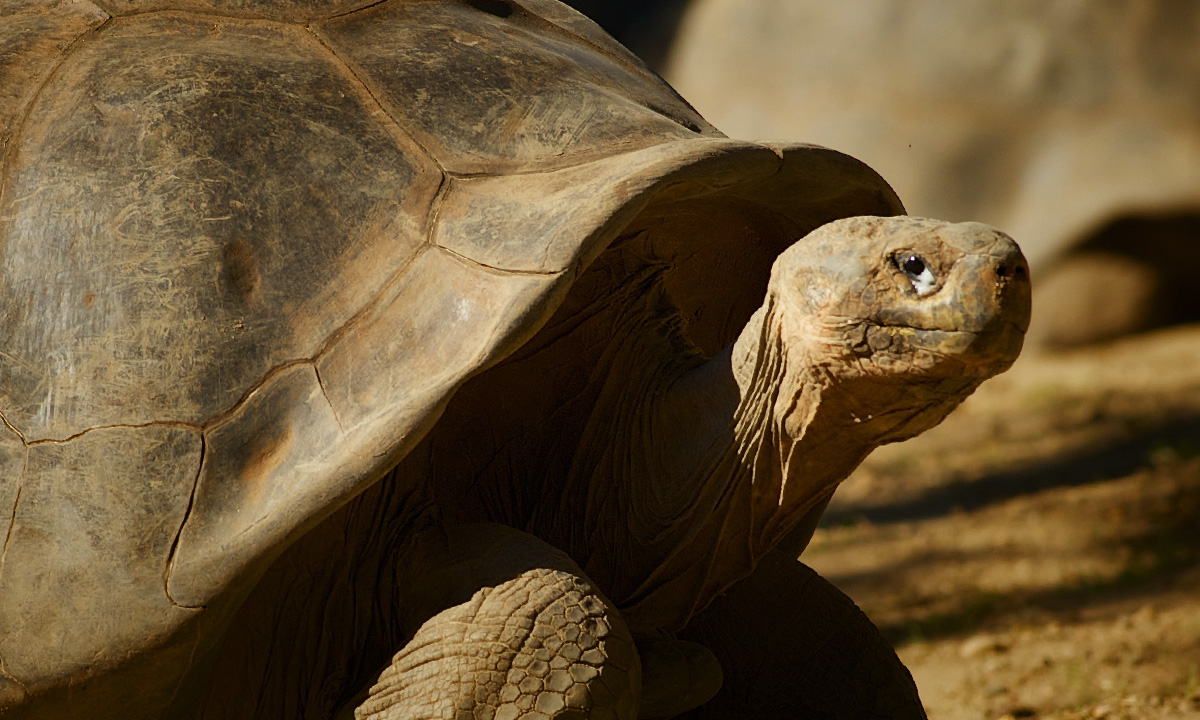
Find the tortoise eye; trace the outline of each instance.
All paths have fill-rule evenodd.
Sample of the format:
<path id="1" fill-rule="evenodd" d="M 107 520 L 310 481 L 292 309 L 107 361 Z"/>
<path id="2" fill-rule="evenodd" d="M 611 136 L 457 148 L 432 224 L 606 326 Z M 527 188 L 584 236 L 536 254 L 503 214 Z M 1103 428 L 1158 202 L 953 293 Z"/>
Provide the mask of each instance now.
<path id="1" fill-rule="evenodd" d="M 918 296 L 923 296 L 933 292 L 936 288 L 937 280 L 925 261 L 919 255 L 908 253 L 901 253 L 894 257 L 895 265 L 907 276 Z"/>
<path id="2" fill-rule="evenodd" d="M 915 255 L 910 255 L 902 262 L 902 268 L 906 274 L 915 277 L 919 276 L 925 272 L 926 268 L 923 260 Z"/>

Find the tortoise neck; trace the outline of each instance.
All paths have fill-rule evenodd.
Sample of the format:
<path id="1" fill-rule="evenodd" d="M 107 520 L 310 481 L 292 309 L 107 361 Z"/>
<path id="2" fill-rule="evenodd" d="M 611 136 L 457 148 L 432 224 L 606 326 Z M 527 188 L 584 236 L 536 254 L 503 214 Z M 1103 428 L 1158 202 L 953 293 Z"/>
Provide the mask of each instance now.
<path id="1" fill-rule="evenodd" d="M 651 421 L 648 430 L 630 440 L 646 446 L 634 456 L 659 459 L 654 465 L 633 466 L 622 481 L 628 493 L 622 510 L 633 517 L 649 504 L 660 508 L 656 515 L 669 520 L 648 531 L 631 522 L 630 547 L 623 554 L 645 571 L 636 573 L 640 584 L 619 589 L 615 597 L 633 628 L 679 627 L 727 587 L 749 573 L 760 558 L 775 545 L 814 507 L 828 499 L 837 483 L 856 466 L 872 447 L 855 441 L 854 433 L 840 433 L 819 415 L 821 395 L 829 382 L 799 349 L 785 347 L 777 313 L 770 299 L 750 320 L 736 343 L 717 356 L 667 377 L 637 412 Z"/>
<path id="2" fill-rule="evenodd" d="M 828 359 L 812 354 L 825 346 L 809 338 L 798 338 L 786 330 L 777 307 L 769 295 L 767 303 L 753 316 L 731 350 L 731 371 L 738 384 L 739 402 L 735 417 L 736 440 L 728 450 L 738 469 L 730 484 L 736 491 L 749 494 L 752 510 L 748 524 L 754 562 L 778 544 L 813 507 L 829 499 L 836 487 L 879 444 L 873 423 L 864 424 L 842 405 L 844 398 L 854 394 L 854 381 L 832 376 L 826 366 Z"/>

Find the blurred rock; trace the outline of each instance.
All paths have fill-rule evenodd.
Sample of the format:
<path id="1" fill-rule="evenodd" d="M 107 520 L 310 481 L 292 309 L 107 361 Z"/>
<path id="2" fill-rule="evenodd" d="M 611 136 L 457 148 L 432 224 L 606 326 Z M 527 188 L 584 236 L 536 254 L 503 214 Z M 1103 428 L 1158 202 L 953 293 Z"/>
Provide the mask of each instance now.
<path id="1" fill-rule="evenodd" d="M 1196 282 L 1195 271 L 1200 265 L 1200 213 L 1154 217 L 1124 217 L 1087 236 L 1078 246 L 1051 263 L 1035 280 L 1035 314 L 1028 337 L 1033 343 L 1051 347 L 1068 347 L 1108 340 L 1137 331 L 1200 320 L 1200 282 Z"/>
<path id="2" fill-rule="evenodd" d="M 685 13 L 665 69 L 666 78 L 716 126 L 737 137 L 800 139 L 837 148 L 866 161 L 891 181 L 912 214 L 988 222 L 1013 235 L 1026 251 L 1035 272 L 1035 323 L 1066 312 L 1037 331 L 1053 345 L 1079 344 L 1162 324 L 1164 316 L 1200 315 L 1200 305 L 1162 307 L 1182 301 L 1161 268 L 1197 267 L 1190 261 L 1200 238 L 1200 70 L 1200 4 L 1191 0 L 860 0 L 849 4 L 818 0 L 695 0 Z M 1094 256 L 1070 271 L 1066 251 L 1091 245 L 1105 232 L 1109 246 L 1103 263 Z M 1169 243 L 1151 234 L 1166 227 Z"/>
<path id="3" fill-rule="evenodd" d="M 1073 255 L 1038 285 L 1039 311 L 1038 323 L 1031 327 L 1029 338 L 1035 344 L 1056 347 L 1071 347 L 1118 337 L 1151 324 L 1155 296 L 1160 289 L 1158 279 L 1153 270 L 1145 264 L 1120 255 L 1084 252 Z"/>

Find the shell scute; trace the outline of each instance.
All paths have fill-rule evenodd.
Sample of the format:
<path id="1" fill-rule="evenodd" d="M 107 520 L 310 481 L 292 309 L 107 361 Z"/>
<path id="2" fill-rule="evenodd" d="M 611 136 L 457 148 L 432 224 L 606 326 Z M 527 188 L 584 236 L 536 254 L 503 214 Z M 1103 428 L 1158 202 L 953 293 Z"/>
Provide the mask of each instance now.
<path id="1" fill-rule="evenodd" d="M 425 238 L 426 216 L 442 177 L 434 165 L 397 130 L 346 70 L 302 29 L 262 23 L 151 15 L 118 19 L 77 48 L 39 95 L 14 153 L 0 209 L 0 248 L 6 259 L 0 271 L 0 328 L 7 344 L 0 362 L 0 407 L 27 439 L 64 438 L 90 427 L 169 420 L 201 424 L 228 410 L 275 365 L 311 356 L 410 261 Z"/>
<path id="2" fill-rule="evenodd" d="M 274 373 L 228 418 L 205 433 L 205 463 L 199 474 L 194 501 L 172 560 L 169 588 L 172 599 L 191 608 L 209 603 L 215 592 L 248 568 L 257 567 L 256 558 L 272 538 L 296 533 L 311 517 L 311 508 L 330 504 L 327 480 L 346 464 L 340 454 L 344 437 L 312 364 L 302 362 Z"/>
<path id="3" fill-rule="evenodd" d="M 648 82 L 644 70 L 585 43 L 562 28 L 522 9 L 503 18 L 459 1 L 390 2 L 318 25 L 320 33 L 341 57 L 357 69 L 393 117 L 452 172 L 498 174 L 561 167 L 696 135 L 701 132 L 717 134 L 689 106 L 659 83 Z"/>
<path id="4" fill-rule="evenodd" d="M 179 427 L 154 426 L 138 428 L 109 428 L 92 431 L 65 443 L 31 444 L 0 574 L 0 655 L 5 661 L 5 672 L 25 681 L 27 691 L 36 694 L 63 683 L 84 679 L 129 663 L 129 656 L 147 644 L 164 643 L 191 613 L 175 606 L 165 592 L 164 573 L 173 543 L 185 516 L 203 453 L 199 432 Z M 120 467 L 129 482 L 98 482 L 94 472 L 101 467 Z M 161 702 L 169 695 L 171 681 L 163 685 L 143 688 Z M 190 648 L 181 643 L 172 653 L 184 660 Z"/>
<path id="5" fill-rule="evenodd" d="M 101 25 L 109 17 L 100 8 L 88 2 L 48 3 L 37 0 L 3 0 L 0 4 L 0 84 L 0 171 L 2 171 L 9 144 L 20 123 L 23 113 L 42 83 L 66 54 L 71 43 L 86 32 Z"/>
<path id="6" fill-rule="evenodd" d="M 453 391 L 470 375 L 507 354 L 531 334 L 556 298 L 554 290 L 567 284 L 561 275 L 517 275 L 487 270 L 443 250 L 430 246 L 409 266 L 399 280 L 312 365 L 305 363 L 282 370 L 262 384 L 234 414 L 206 434 L 208 452 L 191 514 L 180 535 L 170 580 L 171 597 L 188 606 L 202 605 L 270 558 L 262 549 L 296 536 L 368 485 L 412 447 L 436 421 Z"/>
<path id="7" fill-rule="evenodd" d="M 569 284 L 561 275 L 513 275 L 484 268 L 438 248 L 428 248 L 376 309 L 318 360 L 317 367 L 329 400 L 353 445 L 363 444 L 364 452 L 394 454 L 431 425 L 450 394 L 469 375 L 508 353 L 544 321 L 543 315 L 558 299 L 550 295 L 555 288 Z"/>

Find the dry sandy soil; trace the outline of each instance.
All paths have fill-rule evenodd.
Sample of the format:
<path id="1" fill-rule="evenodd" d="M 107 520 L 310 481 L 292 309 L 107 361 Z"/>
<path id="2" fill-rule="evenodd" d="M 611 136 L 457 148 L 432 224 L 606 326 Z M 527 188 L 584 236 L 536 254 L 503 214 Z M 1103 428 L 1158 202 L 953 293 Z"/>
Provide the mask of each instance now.
<path id="1" fill-rule="evenodd" d="M 999 718 L 1200 718 L 1200 327 L 1190 326 L 1131 337 L 1106 346 L 1058 354 L 1027 352 L 1009 373 L 988 383 L 941 426 L 914 441 L 878 450 L 839 491 L 803 560 L 850 595 L 890 638 L 915 677 L 932 720 L 995 720 Z"/>

